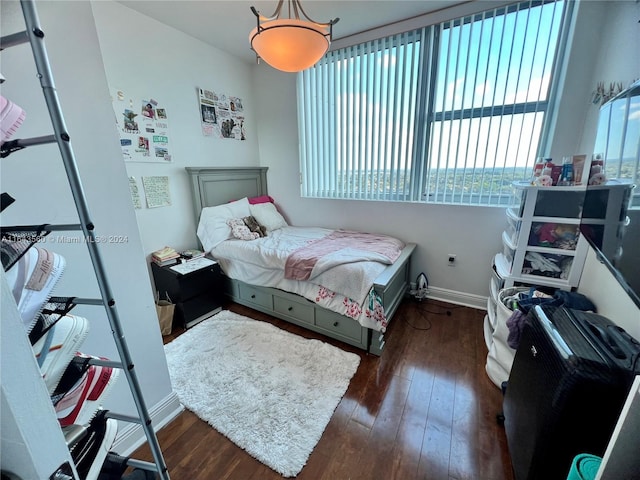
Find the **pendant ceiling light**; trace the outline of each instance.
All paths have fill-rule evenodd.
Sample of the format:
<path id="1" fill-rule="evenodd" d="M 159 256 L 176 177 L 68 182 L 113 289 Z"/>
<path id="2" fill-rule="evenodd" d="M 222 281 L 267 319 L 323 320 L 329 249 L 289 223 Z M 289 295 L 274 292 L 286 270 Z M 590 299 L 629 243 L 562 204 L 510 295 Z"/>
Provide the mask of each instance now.
<path id="1" fill-rule="evenodd" d="M 299 0 L 287 0 L 289 18 L 280 18 L 284 0 L 279 0 L 274 14 L 270 17 L 264 17 L 253 6 L 251 9 L 257 20 L 257 26 L 250 33 L 249 37 L 251 48 L 256 52 L 257 60 L 261 59 L 276 69 L 287 72 L 296 72 L 304 70 L 316 64 L 328 50 L 332 37 L 332 26 L 338 22 L 339 18 L 324 23 L 314 22 L 303 10 Z M 299 18 L 301 13 L 304 19 Z"/>

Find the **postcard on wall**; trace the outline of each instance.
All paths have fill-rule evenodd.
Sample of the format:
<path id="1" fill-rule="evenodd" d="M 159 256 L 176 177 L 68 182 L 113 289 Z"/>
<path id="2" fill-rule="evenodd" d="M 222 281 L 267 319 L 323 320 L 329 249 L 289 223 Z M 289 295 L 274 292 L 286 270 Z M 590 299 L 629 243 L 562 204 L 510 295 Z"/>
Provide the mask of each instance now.
<path id="1" fill-rule="evenodd" d="M 213 136 L 219 138 L 226 138 L 240 140 L 246 140 L 245 119 L 244 106 L 241 98 L 218 93 L 212 91 L 198 88 L 200 113 L 203 136 Z"/>
<path id="2" fill-rule="evenodd" d="M 142 177 L 142 181 L 148 208 L 154 208 L 166 206 L 170 206 L 171 204 L 169 185 L 169 176 L 151 176 L 149 177 Z"/>
<path id="3" fill-rule="evenodd" d="M 133 204 L 135 209 L 142 209 L 142 204 L 139 190 L 137 182 L 135 178 L 131 176 L 129 179 L 129 186 Z"/>
<path id="4" fill-rule="evenodd" d="M 127 99 L 123 91 L 119 89 L 113 97 L 113 103 L 124 160 L 132 162 L 168 163 L 172 161 L 169 149 L 169 127 L 167 110 L 151 97 L 141 100 Z"/>

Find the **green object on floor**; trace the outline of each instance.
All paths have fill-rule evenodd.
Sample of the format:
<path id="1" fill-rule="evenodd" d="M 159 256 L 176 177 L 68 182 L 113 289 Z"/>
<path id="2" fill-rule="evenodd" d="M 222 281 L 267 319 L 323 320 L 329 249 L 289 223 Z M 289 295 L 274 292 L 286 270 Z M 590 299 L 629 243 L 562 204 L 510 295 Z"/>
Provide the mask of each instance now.
<path id="1" fill-rule="evenodd" d="M 573 460 L 567 480 L 594 480 L 601 464 L 603 458 L 590 454 L 578 454 Z"/>

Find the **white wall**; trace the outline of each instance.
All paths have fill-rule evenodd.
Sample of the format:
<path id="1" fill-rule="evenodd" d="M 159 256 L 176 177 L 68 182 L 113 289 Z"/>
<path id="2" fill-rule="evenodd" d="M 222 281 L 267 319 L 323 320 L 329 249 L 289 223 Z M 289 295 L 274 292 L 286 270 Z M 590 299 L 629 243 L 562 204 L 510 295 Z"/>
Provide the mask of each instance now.
<path id="1" fill-rule="evenodd" d="M 117 235 L 127 238 L 124 243 L 102 243 L 101 252 L 115 301 L 147 406 L 152 409 L 161 404 L 174 402 L 173 408 L 180 408 L 171 388 L 142 245 L 129 193 L 127 175 L 120 151 L 101 53 L 90 2 L 58 1 L 37 4 L 57 90 L 97 235 Z M 2 160 L 1 191 L 16 197 L 16 202 L 2 213 L 2 225 L 78 223 L 78 218 L 57 145 L 29 147 Z M 6 77 L 1 94 L 27 110 L 27 118 L 15 137 L 26 138 L 50 134 L 52 130 L 29 45 L 25 44 L 2 51 L 2 74 Z M 41 246 L 64 256 L 68 266 L 54 291 L 55 295 L 97 298 L 100 294 L 86 245 L 66 243 L 64 236 L 82 237 L 78 232 L 53 232 Z M 117 359 L 117 352 L 104 308 L 79 306 L 73 312 L 89 319 L 91 330 L 80 350 L 85 353 Z M 135 415 L 136 409 L 122 374 L 104 407 L 125 414 Z M 18 2 L 2 0 L 1 30 L 3 35 L 24 30 L 25 26 Z M 33 382 L 34 378 L 22 378 L 25 383 Z"/>
<path id="2" fill-rule="evenodd" d="M 128 107 L 130 98 L 138 106 L 141 100 L 152 97 L 167 109 L 169 124 L 169 148 L 173 161 L 169 164 L 125 162 L 128 175 L 135 177 L 141 189 L 141 176 L 169 176 L 172 206 L 151 209 L 145 207 L 135 211 L 140 231 L 144 253 L 148 254 L 167 245 L 180 249 L 197 248 L 196 221 L 193 212 L 189 183 L 184 166 L 254 166 L 259 164 L 256 119 L 250 66 L 237 59 L 185 34 L 112 1 L 95 1 L 92 5 L 107 81 L 111 91 L 122 90 L 125 94 L 124 104 Z M 198 87 L 242 98 L 245 110 L 247 141 L 202 136 L 197 91 Z"/>
<path id="3" fill-rule="evenodd" d="M 588 27 L 584 30 L 597 40 L 597 48 L 598 54 L 593 63 L 589 95 L 595 90 L 597 82 L 602 82 L 607 86 L 613 83 L 621 83 L 625 88 L 635 80 L 640 79 L 640 30 L 638 23 L 640 19 L 640 2 L 633 0 L 615 1 L 615 8 L 611 8 L 611 2 L 589 2 L 590 17 Z M 600 105 L 595 105 L 589 101 L 591 97 L 586 97 L 588 107 L 586 113 L 583 132 L 578 151 L 586 153 L 592 153 L 597 125 L 598 114 Z M 601 21 L 604 17 L 608 21 Z M 621 49 L 620 45 L 626 46 Z"/>

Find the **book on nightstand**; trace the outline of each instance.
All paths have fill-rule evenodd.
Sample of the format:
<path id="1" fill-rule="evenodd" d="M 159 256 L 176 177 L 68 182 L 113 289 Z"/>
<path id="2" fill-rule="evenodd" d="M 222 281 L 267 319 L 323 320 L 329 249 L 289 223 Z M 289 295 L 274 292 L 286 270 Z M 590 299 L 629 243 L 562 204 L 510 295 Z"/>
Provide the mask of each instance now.
<path id="1" fill-rule="evenodd" d="M 178 263 L 178 258 L 172 258 L 162 261 L 160 261 L 155 259 L 151 260 L 158 265 L 162 267 L 165 266 L 169 266 L 174 265 Z"/>
<path id="2" fill-rule="evenodd" d="M 181 255 L 175 250 L 171 247 L 165 247 L 152 253 L 151 256 L 152 261 L 161 266 L 166 266 L 176 264 Z"/>

